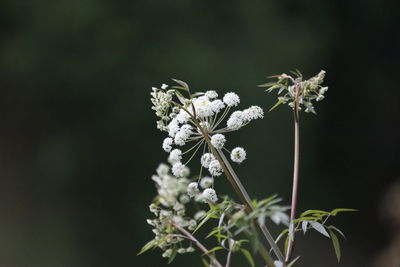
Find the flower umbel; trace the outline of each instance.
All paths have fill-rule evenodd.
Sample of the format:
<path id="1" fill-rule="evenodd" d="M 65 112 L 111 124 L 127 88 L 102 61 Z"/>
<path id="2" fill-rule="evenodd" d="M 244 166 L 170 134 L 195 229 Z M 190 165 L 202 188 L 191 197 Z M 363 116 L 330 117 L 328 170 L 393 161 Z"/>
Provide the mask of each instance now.
<path id="1" fill-rule="evenodd" d="M 274 90 L 278 90 L 278 101 L 270 110 L 275 109 L 278 105 L 287 103 L 293 110 L 300 111 L 304 107 L 306 112 L 311 112 L 316 114 L 316 112 L 312 102 L 315 101 L 320 101 L 324 99 L 324 95 L 328 89 L 328 87 L 322 87 L 326 71 L 322 70 L 315 76 L 307 80 L 303 80 L 303 75 L 297 70 L 292 72 L 292 76 L 284 73 L 273 77 L 278 79 L 277 81 L 273 82 L 266 83 L 258 86 L 261 87 L 267 87 L 266 91 L 271 92 Z"/>

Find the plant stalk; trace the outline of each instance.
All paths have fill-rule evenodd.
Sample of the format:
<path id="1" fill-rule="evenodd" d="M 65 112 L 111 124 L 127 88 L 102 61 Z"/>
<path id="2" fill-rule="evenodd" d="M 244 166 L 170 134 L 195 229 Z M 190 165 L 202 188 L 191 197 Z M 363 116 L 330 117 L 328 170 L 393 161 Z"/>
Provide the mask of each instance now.
<path id="1" fill-rule="evenodd" d="M 298 107 L 299 106 L 295 105 L 294 114 L 294 156 L 293 179 L 292 193 L 291 210 L 290 221 L 291 223 L 295 220 L 296 216 L 297 198 L 298 189 L 299 169 L 299 148 L 300 144 L 299 127 L 299 116 Z M 290 261 L 293 250 L 294 244 L 294 236 L 292 241 L 289 237 L 288 247 L 285 259 L 286 264 Z"/>
<path id="2" fill-rule="evenodd" d="M 203 253 L 209 257 L 213 264 L 214 265 L 217 267 L 223 267 L 223 265 L 217 260 L 213 254 L 207 252 L 210 251 L 200 243 L 192 234 L 182 227 L 177 224 L 173 223 L 174 228 L 175 227 L 190 240 L 195 243 L 195 244 Z"/>

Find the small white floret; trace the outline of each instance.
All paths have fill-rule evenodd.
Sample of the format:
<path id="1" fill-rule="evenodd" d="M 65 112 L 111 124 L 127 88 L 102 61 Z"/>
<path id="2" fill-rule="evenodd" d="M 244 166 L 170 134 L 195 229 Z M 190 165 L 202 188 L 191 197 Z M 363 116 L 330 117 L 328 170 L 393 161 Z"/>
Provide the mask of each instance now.
<path id="1" fill-rule="evenodd" d="M 188 167 L 183 164 L 179 162 L 176 162 L 172 167 L 172 172 L 174 175 L 175 176 L 179 178 L 180 177 L 187 177 L 189 174 L 190 173 Z"/>
<path id="2" fill-rule="evenodd" d="M 264 117 L 264 113 L 262 109 L 258 106 L 252 106 L 247 109 L 244 110 L 243 113 L 244 120 L 249 121 L 256 119 L 262 118 Z"/>
<path id="3" fill-rule="evenodd" d="M 214 203 L 218 201 L 218 198 L 214 189 L 210 188 L 208 188 L 204 190 L 202 194 L 203 200 L 205 202 L 210 202 Z"/>
<path id="4" fill-rule="evenodd" d="M 200 182 L 200 186 L 204 189 L 211 187 L 213 185 L 214 179 L 211 177 L 203 177 Z"/>
<path id="5" fill-rule="evenodd" d="M 211 175 L 214 176 L 220 176 L 222 174 L 223 170 L 218 160 L 214 160 L 210 162 L 209 167 L 208 169 Z"/>
<path id="6" fill-rule="evenodd" d="M 190 183 L 187 187 L 187 193 L 190 197 L 194 197 L 200 193 L 199 189 L 198 188 L 198 184 L 199 183 L 194 182 Z"/>
<path id="7" fill-rule="evenodd" d="M 231 155 L 231 160 L 237 163 L 239 163 L 243 162 L 246 158 L 246 152 L 243 148 L 239 147 L 236 147 L 236 148 L 232 150 Z"/>
<path id="8" fill-rule="evenodd" d="M 214 113 L 219 113 L 223 108 L 224 110 L 225 106 L 224 102 L 219 99 L 217 99 L 215 100 L 210 103 L 211 108 Z"/>
<path id="9" fill-rule="evenodd" d="M 164 139 L 162 147 L 163 147 L 164 151 L 169 152 L 171 151 L 172 147 L 171 145 L 173 144 L 173 139 L 169 137 L 168 137 Z"/>
<path id="10" fill-rule="evenodd" d="M 236 111 L 234 112 L 233 112 L 227 122 L 227 125 L 229 129 L 236 130 L 243 126 L 244 120 L 243 112 L 241 111 Z"/>
<path id="11" fill-rule="evenodd" d="M 169 87 L 168 86 L 167 84 L 162 84 L 161 89 L 165 89 Z"/>
<path id="12" fill-rule="evenodd" d="M 209 99 L 214 99 L 218 97 L 218 93 L 216 91 L 210 90 L 211 91 L 207 91 L 205 94 L 205 96 Z"/>
<path id="13" fill-rule="evenodd" d="M 229 107 L 236 106 L 240 103 L 240 99 L 238 95 L 235 93 L 231 92 L 224 94 L 223 100 Z"/>
<path id="14" fill-rule="evenodd" d="M 222 134 L 216 134 L 211 137 L 211 144 L 217 149 L 222 149 L 226 141 L 226 139 L 224 135 Z"/>
<path id="15" fill-rule="evenodd" d="M 213 154 L 209 153 L 204 153 L 206 154 L 203 154 L 200 161 L 201 161 L 201 165 L 206 168 L 209 168 L 210 163 L 214 160 L 215 160 L 215 158 Z"/>
<path id="16" fill-rule="evenodd" d="M 171 151 L 170 154 L 168 158 L 168 162 L 172 164 L 176 163 L 181 161 L 182 157 L 182 151 L 179 149 L 175 149 Z"/>

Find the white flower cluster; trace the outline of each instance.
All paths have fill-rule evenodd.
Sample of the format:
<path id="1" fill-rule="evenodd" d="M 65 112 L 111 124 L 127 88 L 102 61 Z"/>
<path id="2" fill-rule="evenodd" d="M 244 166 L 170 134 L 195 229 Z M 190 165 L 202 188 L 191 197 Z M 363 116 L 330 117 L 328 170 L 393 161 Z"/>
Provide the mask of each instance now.
<path id="1" fill-rule="evenodd" d="M 194 152 L 188 161 L 190 161 L 197 152 L 203 150 L 200 161 L 202 167 L 207 168 L 209 172 L 213 177 L 220 176 L 223 172 L 223 167 L 213 154 L 225 148 L 227 140 L 224 134 L 233 131 L 237 130 L 254 120 L 259 119 L 264 117 L 264 112 L 259 106 L 252 106 L 244 110 L 239 110 L 235 111 L 229 116 L 231 109 L 239 105 L 240 99 L 238 95 L 233 92 L 228 92 L 219 100 L 217 91 L 207 91 L 204 93 L 196 93 L 187 98 L 175 89 L 166 91 L 168 85 L 163 85 L 161 89 L 153 88 L 152 99 L 157 116 L 162 117 L 162 130 L 167 131 L 169 136 L 163 140 L 162 148 L 169 153 L 168 161 L 173 165 L 172 170 L 173 174 L 178 177 L 186 177 L 189 173 L 188 168 L 181 162 L 184 154 L 190 152 Z M 231 153 L 231 159 L 233 162 L 240 163 L 246 158 L 246 152 L 241 148 L 235 148 Z M 195 142 L 193 147 L 184 152 L 174 146 L 182 147 L 191 142 Z M 176 81 L 183 86 L 188 90 L 187 84 L 181 81 Z M 218 127 L 226 119 L 226 127 Z M 173 102 L 172 95 L 176 94 L 178 100 Z"/>
<path id="2" fill-rule="evenodd" d="M 317 75 L 307 80 L 303 80 L 303 76 L 299 71 L 293 73 L 295 77 L 285 74 L 277 76 L 278 80 L 279 81 L 267 83 L 259 86 L 262 87 L 268 87 L 266 91 L 270 92 L 276 89 L 278 89 L 279 100 L 277 104 L 286 103 L 294 110 L 297 102 L 298 110 L 302 110 L 302 106 L 306 107 L 305 108 L 305 112 L 311 112 L 316 114 L 312 101 L 320 101 L 325 98 L 324 94 L 327 92 L 328 88 L 321 85 L 323 82 L 325 75 L 325 71 L 321 70 Z"/>
<path id="3" fill-rule="evenodd" d="M 196 201 L 201 201 L 206 203 L 211 202 L 211 203 L 215 203 L 219 200 L 218 199 L 216 192 L 213 188 L 210 188 L 213 184 L 214 181 L 212 177 L 203 177 L 200 182 L 200 186 L 205 190 L 202 193 L 199 188 L 199 184 L 195 182 L 190 183 L 187 188 L 187 192 L 189 196 L 195 198 Z"/>
<path id="4" fill-rule="evenodd" d="M 171 229 L 171 224 L 177 224 L 192 231 L 197 227 L 196 219 L 186 216 L 186 209 L 185 205 L 190 201 L 190 197 L 188 196 L 188 192 L 190 181 L 185 178 L 178 178 L 170 174 L 170 166 L 161 163 L 157 169 L 157 174 L 152 176 L 152 178 L 156 185 L 158 194 L 157 201 L 149 206 L 151 212 L 157 217 L 154 219 L 148 219 L 147 223 L 154 227 L 153 232 L 156 235 L 154 240 L 158 247 L 164 250 L 163 257 L 170 257 L 173 250 L 173 246 L 184 241 L 182 238 L 175 236 Z M 178 252 L 179 254 L 193 252 L 194 248 L 190 245 L 185 248 L 182 245 Z"/>
<path id="5" fill-rule="evenodd" d="M 169 111 L 171 107 L 171 103 L 173 96 L 176 92 L 174 90 L 170 90 L 166 91 L 164 90 L 168 87 L 165 83 L 161 86 L 161 90 L 155 87 L 152 87 L 151 97 L 152 95 L 151 101 L 153 105 L 152 108 L 156 113 L 156 114 L 160 119 L 157 123 L 157 128 L 163 131 L 164 131 L 168 128 L 166 128 L 166 123 L 171 119 L 169 116 Z"/>

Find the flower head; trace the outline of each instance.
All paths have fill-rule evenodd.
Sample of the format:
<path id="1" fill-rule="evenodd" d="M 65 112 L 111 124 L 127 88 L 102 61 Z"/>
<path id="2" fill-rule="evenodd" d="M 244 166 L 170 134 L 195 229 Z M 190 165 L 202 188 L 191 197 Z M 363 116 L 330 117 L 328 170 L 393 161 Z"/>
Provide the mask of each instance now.
<path id="1" fill-rule="evenodd" d="M 312 102 L 314 101 L 322 101 L 325 97 L 324 95 L 328 89 L 328 87 L 323 87 L 322 85 L 326 72 L 322 69 L 317 75 L 307 80 L 304 80 L 302 75 L 299 71 L 293 72 L 293 76 L 285 74 L 277 75 L 278 81 L 264 84 L 259 87 L 267 87 L 266 91 L 271 92 L 276 89 L 278 90 L 279 100 L 272 109 L 281 104 L 286 103 L 293 109 L 297 108 L 297 112 L 298 111 L 302 110 L 302 105 L 305 109 L 304 112 L 310 112 L 316 114 L 316 112 Z"/>
<path id="2" fill-rule="evenodd" d="M 211 177 L 206 177 L 208 176 L 204 177 L 203 177 L 200 182 L 200 186 L 204 189 L 211 187 L 213 185 L 214 179 Z"/>
<path id="3" fill-rule="evenodd" d="M 226 141 L 225 136 L 222 134 L 216 134 L 211 137 L 211 144 L 217 149 L 222 149 Z"/>
<path id="4" fill-rule="evenodd" d="M 211 175 L 214 176 L 220 176 L 222 174 L 223 170 L 218 160 L 214 160 L 210 162 L 209 167 L 208 169 Z"/>
<path id="5" fill-rule="evenodd" d="M 237 163 L 239 163 L 243 162 L 246 158 L 246 152 L 243 148 L 239 147 L 236 147 L 236 148 L 232 150 L 231 155 L 231 160 Z"/>
<path id="6" fill-rule="evenodd" d="M 226 93 L 223 98 L 224 103 L 229 107 L 237 106 L 240 102 L 240 98 L 239 97 L 236 93 L 230 92 L 228 93 Z"/>
<path id="7" fill-rule="evenodd" d="M 205 202 L 209 202 L 214 203 L 218 201 L 218 198 L 214 189 L 210 188 L 208 188 L 204 190 L 202 194 L 203 200 Z"/>

